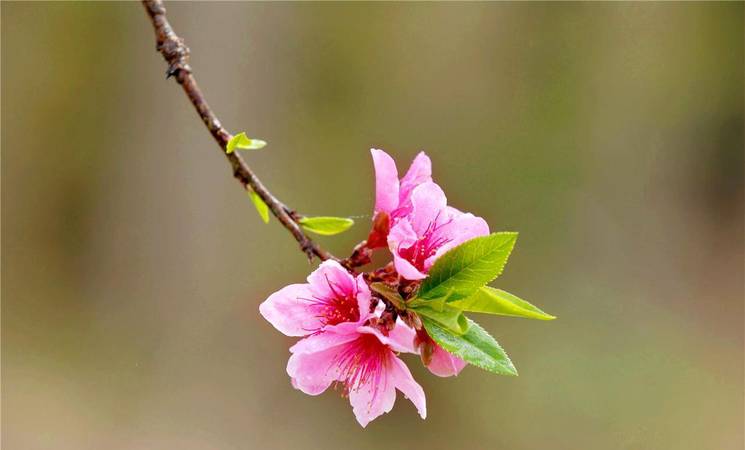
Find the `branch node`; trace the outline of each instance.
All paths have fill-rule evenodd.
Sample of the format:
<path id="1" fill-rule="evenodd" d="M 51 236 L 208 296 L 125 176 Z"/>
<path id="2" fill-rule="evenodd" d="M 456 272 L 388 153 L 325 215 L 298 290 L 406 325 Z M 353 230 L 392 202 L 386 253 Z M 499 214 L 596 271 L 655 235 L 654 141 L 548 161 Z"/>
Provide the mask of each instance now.
<path id="1" fill-rule="evenodd" d="M 306 238 L 300 244 L 302 250 L 306 255 L 310 264 L 312 264 L 316 251 L 315 247 L 311 241 Z"/>
<path id="2" fill-rule="evenodd" d="M 166 34 L 166 36 L 164 41 L 159 45 L 158 51 L 160 51 L 168 63 L 167 78 L 177 75 L 181 70 L 187 73 L 191 73 L 191 68 L 188 63 L 190 51 L 181 38 L 172 33 Z"/>

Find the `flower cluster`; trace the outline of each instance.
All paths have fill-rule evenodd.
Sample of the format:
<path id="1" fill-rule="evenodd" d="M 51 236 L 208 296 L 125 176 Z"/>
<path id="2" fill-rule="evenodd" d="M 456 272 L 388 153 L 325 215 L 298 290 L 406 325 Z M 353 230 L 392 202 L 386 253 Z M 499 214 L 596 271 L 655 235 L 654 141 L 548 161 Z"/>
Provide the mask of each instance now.
<path id="1" fill-rule="evenodd" d="M 260 312 L 276 329 L 288 336 L 303 337 L 291 349 L 287 370 L 294 387 L 309 395 L 318 395 L 334 384 L 348 397 L 357 420 L 363 427 L 377 417 L 392 410 L 398 390 L 414 404 L 422 418 L 426 418 L 426 404 L 424 392 L 398 354 L 403 353 L 417 354 L 432 373 L 442 377 L 457 375 L 467 363 L 459 355 L 488 370 L 490 366 L 473 357 L 474 351 L 458 351 L 470 341 L 460 337 L 466 328 L 448 332 L 449 323 L 470 323 L 461 315 L 464 310 L 510 315 L 503 312 L 483 310 L 484 298 L 449 303 L 450 297 L 439 298 L 440 302 L 427 303 L 415 297 L 434 264 L 449 251 L 475 238 L 489 236 L 489 227 L 483 219 L 448 206 L 445 194 L 432 179 L 431 162 L 426 154 L 419 153 L 404 176 L 400 180 L 394 160 L 382 150 L 372 149 L 376 178 L 376 197 L 372 229 L 367 240 L 356 248 L 357 261 L 325 261 L 307 277 L 307 283 L 290 285 L 276 292 L 260 305 Z M 386 247 L 392 255 L 392 263 L 363 274 L 357 274 L 354 268 L 370 261 L 371 251 Z M 514 368 L 505 354 L 492 352 L 506 364 L 506 373 L 514 374 Z M 517 308 L 533 307 L 522 300 L 510 304 Z M 471 326 L 472 332 L 484 332 L 479 326 Z M 489 343 L 490 335 L 487 339 L 470 339 Z M 493 357 L 486 348 L 484 357 Z M 501 350 L 494 340 L 493 347 Z M 506 256 L 499 263 L 504 266 Z M 424 305 L 419 311 L 415 306 Z"/>

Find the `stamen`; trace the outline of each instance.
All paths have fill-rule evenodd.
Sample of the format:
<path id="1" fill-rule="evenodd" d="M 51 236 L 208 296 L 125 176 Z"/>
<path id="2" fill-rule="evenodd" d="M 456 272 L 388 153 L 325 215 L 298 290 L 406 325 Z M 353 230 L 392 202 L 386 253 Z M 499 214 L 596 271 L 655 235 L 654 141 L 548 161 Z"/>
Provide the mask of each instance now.
<path id="1" fill-rule="evenodd" d="M 386 388 L 387 379 L 385 372 L 388 362 L 388 356 L 389 348 L 373 335 L 364 334 L 344 348 L 342 352 L 336 356 L 333 366 L 339 367 L 341 379 L 335 385 L 335 389 L 343 384 L 342 396 L 348 396 L 350 392 L 371 386 L 371 404 L 381 390 Z"/>
<path id="2" fill-rule="evenodd" d="M 357 299 L 358 289 L 355 282 L 353 292 L 345 295 L 343 291 L 339 286 L 335 285 L 325 276 L 327 282 L 332 294 L 330 297 L 320 297 L 314 293 L 311 298 L 300 297 L 297 299 L 308 303 L 315 313 L 315 317 L 320 321 L 321 326 L 334 325 L 345 322 L 357 322 L 360 318 L 360 314 Z M 318 329 L 305 331 L 313 332 L 318 331 Z"/>
<path id="3" fill-rule="evenodd" d="M 451 223 L 453 219 L 452 218 L 447 221 L 442 223 L 438 223 L 440 215 L 439 213 L 432 222 L 430 222 L 424 232 L 413 245 L 407 248 L 398 247 L 398 253 L 419 270 L 423 271 L 426 260 L 435 254 L 437 250 L 452 240 L 452 239 L 442 236 L 435 238 L 433 236 L 439 229 Z"/>

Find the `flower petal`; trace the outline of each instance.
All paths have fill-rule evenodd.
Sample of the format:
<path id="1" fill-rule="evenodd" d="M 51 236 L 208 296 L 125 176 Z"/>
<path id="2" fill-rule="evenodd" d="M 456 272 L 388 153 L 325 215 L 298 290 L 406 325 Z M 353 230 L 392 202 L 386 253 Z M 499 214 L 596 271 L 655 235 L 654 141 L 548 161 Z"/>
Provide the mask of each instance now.
<path id="1" fill-rule="evenodd" d="M 413 189 L 417 186 L 423 183 L 432 181 L 431 172 L 432 174 L 431 162 L 430 158 L 423 152 L 420 152 L 415 158 L 406 174 L 400 181 L 399 206 L 407 202 Z"/>
<path id="2" fill-rule="evenodd" d="M 360 425 L 364 428 L 370 422 L 381 415 L 390 411 L 394 406 L 396 394 L 395 384 L 391 380 L 387 369 L 390 367 L 389 361 L 396 358 L 391 351 L 383 357 L 388 359 L 379 362 L 383 365 L 379 377 L 373 377 L 365 378 L 363 383 L 354 387 L 350 387 L 349 396 L 350 404 L 352 405 L 355 416 Z"/>
<path id="3" fill-rule="evenodd" d="M 397 254 L 400 248 L 401 249 L 409 248 L 417 242 L 418 237 L 409 220 L 404 218 L 398 221 L 391 229 L 388 235 L 388 241 L 389 249 L 393 254 Z"/>
<path id="4" fill-rule="evenodd" d="M 369 326 L 361 326 L 356 330 L 361 334 L 370 334 L 375 335 L 382 344 L 386 345 L 396 352 L 417 353 L 414 343 L 415 332 L 399 320 L 393 330 L 389 331 L 387 336 L 382 333 L 378 328 Z"/>
<path id="5" fill-rule="evenodd" d="M 427 414 L 426 407 L 426 400 L 424 392 L 422 388 L 414 379 L 410 371 L 403 361 L 393 355 L 390 361 L 389 376 L 396 388 L 402 392 L 405 396 L 408 399 L 414 404 L 418 411 L 421 418 L 425 419 Z"/>
<path id="6" fill-rule="evenodd" d="M 420 280 L 426 278 L 427 275 L 423 273 L 417 269 L 407 260 L 396 253 L 392 256 L 394 256 L 394 265 L 399 275 L 405 279 L 410 280 Z"/>
<path id="7" fill-rule="evenodd" d="M 445 213 L 447 199 L 441 188 L 436 184 L 432 182 L 428 182 L 417 186 L 413 191 L 411 197 L 412 205 L 412 209 L 411 213 L 408 217 L 413 229 L 418 236 L 423 236 L 430 226 L 437 220 L 438 216 Z"/>
<path id="8" fill-rule="evenodd" d="M 394 259 L 394 265 L 399 275 L 409 280 L 418 280 L 427 277 L 417 269 L 405 258 L 400 255 L 400 250 L 408 248 L 415 244 L 418 240 L 418 236 L 407 219 L 403 218 L 396 223 L 391 230 L 388 236 L 388 241 L 389 249 L 393 255 Z"/>
<path id="9" fill-rule="evenodd" d="M 376 176 L 376 196 L 375 211 L 383 211 L 390 214 L 398 205 L 399 197 L 399 184 L 397 168 L 394 161 L 388 154 L 381 150 L 375 149 L 371 149 Z"/>
<path id="10" fill-rule="evenodd" d="M 308 284 L 291 284 L 274 293 L 259 306 L 260 314 L 278 330 L 288 336 L 304 336 L 312 333 L 322 327 L 322 323 L 312 309 L 310 301 L 313 295 Z"/>
<path id="11" fill-rule="evenodd" d="M 356 277 L 357 291 L 357 300 L 359 309 L 360 323 L 366 320 L 373 314 L 370 307 L 371 303 L 371 293 L 367 284 L 364 280 L 363 275 L 361 274 Z"/>
<path id="12" fill-rule="evenodd" d="M 430 257 L 425 261 L 424 266 L 427 271 L 438 258 L 451 249 L 471 239 L 489 234 L 489 227 L 486 221 L 482 218 L 469 213 L 462 213 L 454 215 L 445 225 L 439 226 L 432 239 L 440 239 L 445 243 L 437 249 L 434 255 Z"/>
<path id="13" fill-rule="evenodd" d="M 417 354 L 418 352 L 414 344 L 414 340 L 416 333 L 413 329 L 409 327 L 399 320 L 397 320 L 396 325 L 393 330 L 390 331 L 388 337 L 388 345 L 397 352 L 401 352 Z"/>
<path id="14" fill-rule="evenodd" d="M 294 354 L 307 353 L 315 353 L 353 341 L 359 337 L 357 330 L 360 326 L 356 323 L 345 322 L 334 326 L 326 327 L 323 332 L 317 333 L 299 341 L 290 348 L 290 352 Z"/>
<path id="15" fill-rule="evenodd" d="M 476 237 L 485 236 L 489 235 L 490 232 L 488 224 L 483 218 L 474 215 L 470 213 L 467 213 L 456 216 L 453 220 L 454 231 L 457 235 L 456 239 L 461 243 Z"/>
<path id="16" fill-rule="evenodd" d="M 344 296 L 354 296 L 357 292 L 357 284 L 354 277 L 336 261 L 328 260 L 322 263 L 319 267 L 308 276 L 307 280 L 310 285 L 312 290 L 316 297 L 326 299 L 335 298 L 339 295 Z"/>
<path id="17" fill-rule="evenodd" d="M 458 375 L 463 368 L 468 364 L 460 358 L 451 354 L 435 343 L 435 347 L 430 364 L 426 367 L 434 374 L 441 377 L 446 377 Z"/>
<path id="18" fill-rule="evenodd" d="M 339 370 L 337 362 L 337 355 L 339 354 L 341 346 L 336 346 L 314 353 L 297 353 L 290 356 L 287 367 L 287 372 L 291 379 L 293 387 L 309 395 L 318 395 L 327 389 L 331 383 L 339 378 Z"/>

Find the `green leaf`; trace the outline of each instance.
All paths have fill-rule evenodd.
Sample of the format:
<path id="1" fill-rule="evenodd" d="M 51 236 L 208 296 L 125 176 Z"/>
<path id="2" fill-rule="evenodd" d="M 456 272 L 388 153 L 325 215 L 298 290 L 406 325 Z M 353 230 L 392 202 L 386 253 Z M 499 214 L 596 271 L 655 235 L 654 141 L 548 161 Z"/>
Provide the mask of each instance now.
<path id="1" fill-rule="evenodd" d="M 415 303 L 409 308 L 415 311 L 422 319 L 427 318 L 435 322 L 441 327 L 450 332 L 458 335 L 462 335 L 467 332 L 469 327 L 468 320 L 463 314 L 461 310 L 445 305 L 439 309 L 428 306 L 424 301 L 419 303 Z"/>
<path id="2" fill-rule="evenodd" d="M 516 317 L 521 317 L 542 320 L 552 320 L 557 317 L 548 314 L 531 304 L 505 291 L 487 286 L 484 286 L 471 296 L 465 299 L 449 303 L 453 307 L 466 311 Z"/>
<path id="3" fill-rule="evenodd" d="M 269 207 L 257 193 L 250 188 L 247 192 L 253 203 L 257 211 L 264 223 L 269 223 Z"/>
<path id="4" fill-rule="evenodd" d="M 384 298 L 393 304 L 397 309 L 402 310 L 406 310 L 406 304 L 404 300 L 401 296 L 396 289 L 385 283 L 381 282 L 374 282 L 369 285 L 370 289 Z"/>
<path id="5" fill-rule="evenodd" d="M 444 297 L 447 302 L 458 301 L 469 297 L 500 274 L 515 244 L 517 237 L 517 233 L 509 232 L 500 232 L 486 236 L 474 238 L 452 249 L 440 257 L 429 271 L 429 276 L 423 281 L 418 294 L 419 298 L 432 300 Z"/>
<path id="6" fill-rule="evenodd" d="M 455 335 L 427 317 L 423 317 L 422 321 L 425 328 L 432 339 L 447 351 L 480 368 L 502 375 L 517 375 L 517 371 L 509 358 L 494 338 L 476 323 L 468 319 L 468 331 L 462 335 Z"/>
<path id="7" fill-rule="evenodd" d="M 299 224 L 306 230 L 321 235 L 333 235 L 338 234 L 347 230 L 355 223 L 351 218 L 329 217 L 304 217 L 299 220 Z"/>
<path id="8" fill-rule="evenodd" d="M 251 139 L 246 136 L 245 132 L 241 132 L 233 136 L 229 141 L 226 146 L 226 153 L 230 154 L 237 149 L 246 149 L 250 150 L 255 149 L 260 149 L 267 145 L 265 141 L 257 139 Z"/>

